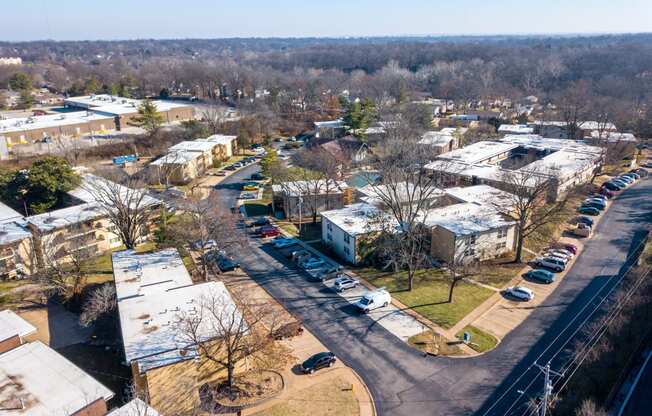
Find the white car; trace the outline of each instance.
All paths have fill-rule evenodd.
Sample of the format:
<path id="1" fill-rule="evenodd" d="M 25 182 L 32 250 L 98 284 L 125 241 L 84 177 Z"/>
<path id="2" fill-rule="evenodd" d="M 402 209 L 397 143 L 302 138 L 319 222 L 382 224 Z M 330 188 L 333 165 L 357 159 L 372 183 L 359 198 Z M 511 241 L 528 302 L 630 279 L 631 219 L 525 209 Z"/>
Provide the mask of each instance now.
<path id="1" fill-rule="evenodd" d="M 348 289 L 354 288 L 358 286 L 359 282 L 356 280 L 352 278 L 347 276 L 343 276 L 336 279 L 334 283 L 334 287 L 337 292 L 342 292 Z"/>
<path id="2" fill-rule="evenodd" d="M 567 264 L 562 259 L 548 256 L 538 257 L 532 262 L 536 265 L 540 267 L 544 267 L 555 271 L 560 272 L 564 270 Z"/>
<path id="3" fill-rule="evenodd" d="M 520 286 L 516 286 L 512 287 L 508 287 L 506 290 L 506 294 L 510 295 L 516 298 L 527 301 L 534 299 L 534 294 L 532 290 L 526 287 Z"/>
<path id="4" fill-rule="evenodd" d="M 363 296 L 354 304 L 358 309 L 364 313 L 367 313 L 375 309 L 387 306 L 391 303 L 391 297 L 388 291 L 383 288 L 381 288 L 374 291 L 369 292 Z"/>
<path id="5" fill-rule="evenodd" d="M 544 253 L 544 257 L 550 257 L 562 260 L 566 265 L 571 259 L 571 257 L 562 253 L 558 252 L 554 250 L 549 250 L 551 251 L 547 251 Z"/>

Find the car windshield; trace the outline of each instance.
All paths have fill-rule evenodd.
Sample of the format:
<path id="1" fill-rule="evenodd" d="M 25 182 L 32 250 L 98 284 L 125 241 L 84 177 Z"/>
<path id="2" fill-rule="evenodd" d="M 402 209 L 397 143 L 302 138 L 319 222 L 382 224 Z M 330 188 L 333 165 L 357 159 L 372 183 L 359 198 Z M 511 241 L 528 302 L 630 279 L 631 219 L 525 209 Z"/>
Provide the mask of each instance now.
<path id="1" fill-rule="evenodd" d="M 372 303 L 372 299 L 371 299 L 367 297 L 363 297 L 362 299 L 361 297 L 360 303 L 363 305 L 368 305 Z"/>

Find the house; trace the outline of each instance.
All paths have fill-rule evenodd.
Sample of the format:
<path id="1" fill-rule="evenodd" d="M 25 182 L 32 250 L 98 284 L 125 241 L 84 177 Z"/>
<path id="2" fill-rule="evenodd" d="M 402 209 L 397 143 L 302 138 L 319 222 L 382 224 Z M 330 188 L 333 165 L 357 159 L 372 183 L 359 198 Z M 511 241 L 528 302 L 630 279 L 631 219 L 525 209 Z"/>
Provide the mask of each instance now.
<path id="1" fill-rule="evenodd" d="M 199 350 L 179 328 L 180 318 L 185 314 L 193 315 L 201 312 L 202 305 L 217 298 L 225 316 L 236 316 L 239 312 L 223 282 L 210 282 L 194 284 L 176 249 L 166 249 L 137 255 L 133 250 L 114 252 L 112 258 L 119 318 L 126 363 L 130 366 L 137 390 L 147 397 L 149 404 L 163 414 L 178 414 L 198 406 L 200 385 L 225 375 L 225 369 L 216 370 L 211 362 L 202 355 Z M 197 336 L 206 341 L 219 337 L 212 317 L 207 317 L 198 324 Z"/>
<path id="2" fill-rule="evenodd" d="M 368 250 L 374 234 L 382 230 L 387 226 L 393 227 L 398 226 L 394 219 L 376 206 L 368 203 L 354 203 L 339 209 L 325 211 L 321 212 L 322 242 L 347 263 L 355 265 L 361 262 Z"/>
<path id="3" fill-rule="evenodd" d="M 37 331 L 32 325 L 11 311 L 0 311 L 0 375 L 2 376 L 0 392 L 0 413 L 4 416 L 60 416 L 104 416 L 107 412 L 107 402 L 115 395 L 110 390 L 51 348 L 39 341 L 25 342 L 25 337 Z"/>
<path id="4" fill-rule="evenodd" d="M 368 146 L 357 138 L 351 135 L 348 135 L 341 138 L 320 143 L 319 147 L 333 156 L 338 161 L 342 164 L 345 165 L 360 163 L 366 159 L 369 150 Z M 315 144 L 311 143 L 311 147 Z"/>
<path id="5" fill-rule="evenodd" d="M 142 104 L 143 100 L 115 96 L 104 94 L 95 94 L 97 95 L 81 96 L 68 98 L 64 100 L 64 105 L 69 108 L 88 110 L 94 113 L 112 117 L 115 122 L 116 129 L 120 130 L 131 125 L 137 125 L 136 118 L 139 116 L 138 109 Z M 193 119 L 194 115 L 193 107 L 172 101 L 154 100 L 152 102 L 163 119 L 164 123 L 178 122 Z"/>
<path id="6" fill-rule="evenodd" d="M 497 141 L 483 141 L 440 155 L 432 162 L 426 165 L 425 169 L 431 171 L 433 175 L 437 175 L 441 184 L 449 186 L 487 184 L 510 192 L 506 178 L 515 175 L 524 175 L 523 180 L 517 182 L 531 187 L 541 182 L 541 178 L 546 178 L 551 181 L 548 199 L 553 200 L 559 199 L 574 187 L 588 182 L 602 163 L 603 156 L 600 148 L 578 141 L 544 138 L 539 135 L 508 135 Z"/>
<path id="7" fill-rule="evenodd" d="M 461 264 L 492 259 L 514 250 L 517 236 L 516 222 L 511 218 L 497 211 L 494 207 L 475 202 L 464 202 L 430 210 L 424 213 L 422 221 L 425 226 L 431 229 L 431 248 L 430 253 L 432 257 L 450 264 Z"/>
<path id="8" fill-rule="evenodd" d="M 78 111 L 58 114 L 50 114 L 35 116 L 5 119 L 0 119 L 0 137 L 4 137 L 3 141 L 10 152 L 13 147 L 53 139 L 66 137 L 71 138 L 78 138 L 86 135 L 105 134 L 110 131 L 115 130 L 116 126 L 112 116 L 85 111 Z"/>
<path id="9" fill-rule="evenodd" d="M 456 128 L 450 127 L 441 129 L 440 131 L 429 131 L 423 134 L 418 143 L 424 145 L 431 146 L 435 154 L 442 154 L 457 149 L 461 144 L 461 139 L 468 129 L 461 127 Z"/>
<path id="10" fill-rule="evenodd" d="M 344 181 L 335 181 L 330 180 L 318 180 L 296 181 L 279 183 L 272 186 L 272 205 L 274 211 L 282 211 L 286 218 L 311 217 L 314 213 L 318 214 L 323 211 L 342 207 L 353 200 L 353 191 Z"/>
<path id="11" fill-rule="evenodd" d="M 326 121 L 314 122 L 315 134 L 315 138 L 330 139 L 334 139 L 340 137 L 345 134 L 346 128 L 342 119 L 338 119 Z"/>

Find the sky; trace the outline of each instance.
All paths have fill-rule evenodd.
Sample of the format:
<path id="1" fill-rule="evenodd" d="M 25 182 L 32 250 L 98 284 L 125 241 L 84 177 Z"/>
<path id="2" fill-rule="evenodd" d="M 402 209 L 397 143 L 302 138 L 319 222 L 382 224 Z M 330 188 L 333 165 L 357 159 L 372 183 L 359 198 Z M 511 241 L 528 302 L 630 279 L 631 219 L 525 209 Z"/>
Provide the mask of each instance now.
<path id="1" fill-rule="evenodd" d="M 409 35 L 612 33 L 652 32 L 652 0 L 449 0 L 330 0 L 326 1 L 302 0 L 55 0 L 0 0 L 0 41 L 22 41 L 46 39 L 73 40 L 160 38 L 293 37 L 400 36 Z"/>

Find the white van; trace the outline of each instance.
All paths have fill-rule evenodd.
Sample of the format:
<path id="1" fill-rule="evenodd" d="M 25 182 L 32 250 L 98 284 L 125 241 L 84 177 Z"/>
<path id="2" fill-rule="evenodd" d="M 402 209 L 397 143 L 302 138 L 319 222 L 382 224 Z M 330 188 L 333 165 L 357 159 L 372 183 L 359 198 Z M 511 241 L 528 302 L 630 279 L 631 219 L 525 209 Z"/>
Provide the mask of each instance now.
<path id="1" fill-rule="evenodd" d="M 367 313 L 375 309 L 387 306 L 391 303 L 391 297 L 388 291 L 383 288 L 378 289 L 367 293 L 357 301 L 354 305 L 360 310 L 365 313 Z"/>

